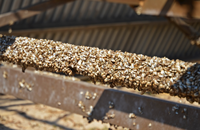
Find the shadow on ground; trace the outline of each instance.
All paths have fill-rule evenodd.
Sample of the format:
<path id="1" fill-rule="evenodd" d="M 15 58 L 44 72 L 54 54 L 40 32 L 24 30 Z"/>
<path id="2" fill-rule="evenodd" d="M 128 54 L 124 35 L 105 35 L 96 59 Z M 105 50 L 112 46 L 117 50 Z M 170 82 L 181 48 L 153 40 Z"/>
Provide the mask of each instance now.
<path id="1" fill-rule="evenodd" d="M 16 107 L 20 107 L 27 106 L 36 105 L 36 104 L 29 102 L 31 103 L 26 103 L 26 101 L 21 99 L 12 99 L 0 98 L 0 111 L 3 111 L 1 112 L 0 113 L 0 130 L 15 130 L 12 128 L 8 128 L 10 127 L 5 125 L 11 123 L 16 123 L 14 122 L 9 120 L 10 117 L 8 116 L 14 115 L 14 114 L 19 116 L 23 118 L 24 119 L 31 121 L 35 121 L 46 124 L 50 125 L 56 128 L 58 128 L 64 130 L 74 130 L 71 128 L 69 128 L 65 126 L 58 124 L 57 122 L 64 117 L 65 117 L 71 114 L 66 114 L 62 116 L 57 118 L 56 120 L 52 121 L 47 120 L 43 119 L 39 119 L 31 116 L 26 113 L 26 112 L 19 110 L 16 109 Z M 1 94 L 0 97 L 4 96 L 6 95 Z M 8 117 L 5 120 L 5 115 Z M 6 114 L 7 113 L 11 113 L 10 114 Z M 8 123 L 3 123 L 6 122 Z M 16 103 L 13 103 L 14 102 Z M 7 105 L 8 104 L 10 105 Z"/>

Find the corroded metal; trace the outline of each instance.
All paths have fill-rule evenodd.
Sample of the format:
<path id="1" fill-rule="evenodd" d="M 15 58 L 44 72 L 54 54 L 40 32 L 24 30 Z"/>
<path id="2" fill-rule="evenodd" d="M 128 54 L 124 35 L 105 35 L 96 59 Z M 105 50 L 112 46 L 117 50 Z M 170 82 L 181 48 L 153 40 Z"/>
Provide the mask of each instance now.
<path id="1" fill-rule="evenodd" d="M 0 66 L 0 93 L 10 94 L 19 98 L 30 100 L 37 103 L 40 103 L 75 113 L 85 116 L 90 122 L 94 119 L 101 120 L 108 123 L 119 126 L 127 127 L 132 129 L 145 130 L 151 129 L 156 130 L 160 130 L 161 128 L 164 130 L 177 130 L 188 129 L 197 130 L 200 128 L 200 124 L 198 123 L 200 119 L 200 108 L 175 102 L 159 99 L 153 97 L 141 95 L 103 87 L 79 81 L 68 80 L 62 76 L 49 75 L 49 73 L 46 73 L 35 71 L 26 70 L 26 73 L 22 73 L 20 68 L 16 68 L 5 66 Z M 32 84 L 32 89 L 30 92 L 25 86 L 21 88 L 19 84 L 22 80 L 24 84 Z M 92 96 L 96 95 L 95 99 L 88 99 L 84 96 L 88 94 L 89 92 Z M 8 76 L 6 80 L 3 76 L 4 71 L 5 73 L 6 71 Z M 114 104 L 115 107 L 109 108 L 109 106 Z"/>
<path id="2" fill-rule="evenodd" d="M 180 60 L 169 60 L 168 58 L 150 57 L 141 54 L 139 55 L 132 53 L 118 51 L 106 50 L 102 50 L 98 48 L 82 46 L 77 46 L 69 44 L 43 39 L 38 39 L 23 37 L 1 37 L 1 43 L 0 60 L 7 61 L 12 63 L 17 64 L 22 66 L 23 73 L 28 66 L 33 67 L 40 70 L 63 72 L 69 75 L 78 74 L 90 77 L 93 82 L 99 81 L 104 84 L 108 84 L 112 87 L 116 86 L 120 86 L 130 88 L 137 89 L 143 93 L 147 91 L 154 93 L 169 93 L 173 96 L 186 97 L 189 102 L 200 102 L 200 95 L 199 97 L 200 89 L 200 83 L 199 79 L 200 75 L 200 65 L 196 63 L 185 62 Z"/>

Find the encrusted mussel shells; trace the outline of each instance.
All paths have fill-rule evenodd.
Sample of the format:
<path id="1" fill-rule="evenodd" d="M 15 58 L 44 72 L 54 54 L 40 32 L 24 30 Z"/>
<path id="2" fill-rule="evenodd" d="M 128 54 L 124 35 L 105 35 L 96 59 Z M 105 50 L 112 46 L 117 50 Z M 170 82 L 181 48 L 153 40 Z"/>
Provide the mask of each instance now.
<path id="1" fill-rule="evenodd" d="M 185 62 L 180 60 L 170 60 L 166 57 L 162 58 L 156 57 L 149 57 L 145 55 L 125 52 L 117 51 L 95 48 L 96 47 L 78 46 L 74 45 L 51 40 L 30 38 L 26 37 L 2 36 L 0 39 L 0 60 L 7 61 L 16 64 L 21 65 L 24 72 L 28 66 L 33 67 L 39 70 L 44 70 L 56 72 L 63 72 L 68 75 L 79 74 L 90 77 L 93 82 L 100 81 L 101 83 L 108 84 L 112 87 L 116 86 L 120 86 L 130 88 L 137 89 L 143 92 L 143 93 L 147 91 L 154 93 L 170 93 L 170 95 L 182 97 L 186 97 L 191 103 L 195 101 L 200 102 L 199 90 L 200 82 L 200 65 L 196 63 Z"/>

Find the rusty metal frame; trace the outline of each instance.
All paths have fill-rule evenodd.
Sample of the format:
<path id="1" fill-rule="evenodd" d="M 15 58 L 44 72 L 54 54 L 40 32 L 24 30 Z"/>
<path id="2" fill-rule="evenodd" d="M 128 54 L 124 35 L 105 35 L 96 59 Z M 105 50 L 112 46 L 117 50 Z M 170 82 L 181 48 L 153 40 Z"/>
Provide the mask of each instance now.
<path id="1" fill-rule="evenodd" d="M 200 128 L 200 122 L 199 124 L 200 116 L 200 108 L 175 102 L 173 102 L 148 96 L 143 96 L 136 94 L 108 88 L 103 87 L 80 81 L 73 81 L 65 79 L 61 77 L 57 77 L 50 75 L 33 71 L 27 70 L 26 73 L 22 73 L 20 68 L 16 68 L 5 66 L 0 66 L 0 93 L 10 94 L 19 98 L 30 100 L 37 103 L 40 103 L 68 111 L 82 115 L 88 118 L 89 122 L 95 119 L 115 125 L 126 127 L 133 129 L 148 130 L 146 129 L 160 130 L 161 128 L 164 130 L 172 130 L 189 129 L 196 130 Z"/>
<path id="2" fill-rule="evenodd" d="M 49 0 L 47 1 L 41 2 L 18 10 L 6 13 L 0 15 L 0 27 L 4 26 L 8 24 L 12 24 L 17 21 L 33 16 L 37 14 L 41 13 L 41 12 L 54 7 L 64 4 L 68 2 L 75 1 L 73 0 Z"/>

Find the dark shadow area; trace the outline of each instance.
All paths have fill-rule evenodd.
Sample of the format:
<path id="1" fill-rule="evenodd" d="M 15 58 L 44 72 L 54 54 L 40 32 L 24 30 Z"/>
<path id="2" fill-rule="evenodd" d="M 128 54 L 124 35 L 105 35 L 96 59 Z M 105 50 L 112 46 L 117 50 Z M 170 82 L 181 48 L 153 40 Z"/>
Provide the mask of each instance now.
<path id="1" fill-rule="evenodd" d="M 66 127 L 62 125 L 57 124 L 57 123 L 45 120 L 35 118 L 28 115 L 24 112 L 18 111 L 19 110 L 15 110 L 3 109 L 7 111 L 11 111 L 18 112 L 16 113 L 23 117 L 30 120 L 35 121 L 37 121 L 51 125 L 56 126 L 62 129 L 67 130 L 73 130 L 73 129 Z"/>
<path id="2" fill-rule="evenodd" d="M 14 130 L 16 129 L 12 129 L 8 127 L 7 127 L 3 124 L 0 123 L 0 130 Z"/>
<path id="3" fill-rule="evenodd" d="M 55 123 L 56 123 L 63 118 L 71 115 L 71 113 L 67 114 L 66 114 L 60 117 L 53 121 Z"/>
<path id="4" fill-rule="evenodd" d="M 26 114 L 27 113 L 17 110 L 13 110 L 8 108 L 16 106 L 21 106 L 34 105 L 34 103 L 26 103 L 24 104 L 20 104 L 5 106 L 1 106 L 0 109 L 3 110 L 13 112 L 15 112 L 22 117 L 27 119 L 29 120 L 36 121 L 48 124 L 54 126 L 58 127 L 65 130 L 73 130 L 73 129 L 66 127 L 62 125 L 57 124 L 58 121 L 64 117 L 70 115 L 68 114 L 67 114 L 61 117 L 54 121 L 49 121 L 35 118 Z M 7 127 L 6 127 L 2 124 L 2 127 L 1 125 L 0 123 L 0 128 L 3 127 L 2 128 L 1 130 L 4 128 L 6 130 L 13 130 L 11 129 Z"/>
<path id="5" fill-rule="evenodd" d="M 19 104 L 6 106 L 0 106 L 0 109 L 4 109 L 17 106 L 23 106 L 34 105 L 34 103 L 26 103 L 22 104 Z M 0 98 L 0 100 L 1 100 L 1 99 Z"/>
<path id="6" fill-rule="evenodd" d="M 15 99 L 10 99 L 8 100 L 10 101 L 21 101 L 25 99 L 21 99 L 17 98 Z M 6 95 L 4 94 L 0 94 L 0 96 Z M 7 100 L 9 99 L 5 99 L 0 99 L 1 100 Z"/>

